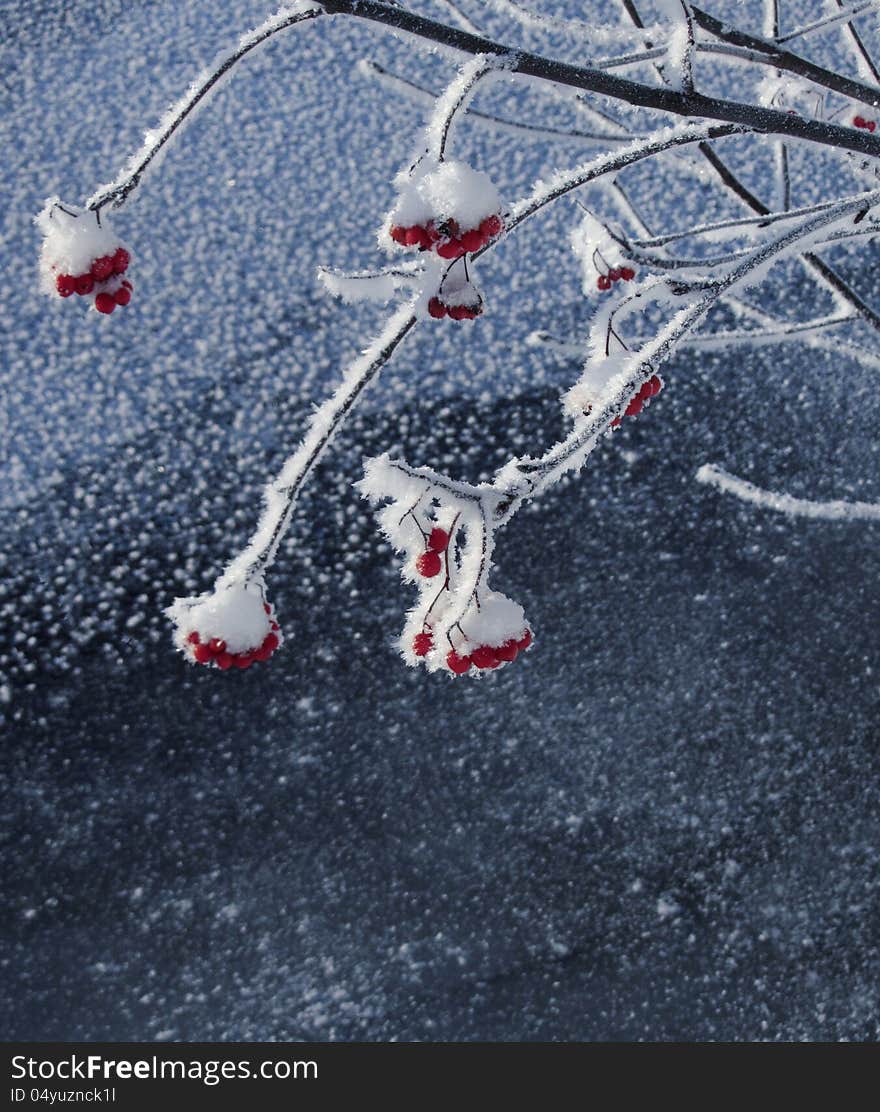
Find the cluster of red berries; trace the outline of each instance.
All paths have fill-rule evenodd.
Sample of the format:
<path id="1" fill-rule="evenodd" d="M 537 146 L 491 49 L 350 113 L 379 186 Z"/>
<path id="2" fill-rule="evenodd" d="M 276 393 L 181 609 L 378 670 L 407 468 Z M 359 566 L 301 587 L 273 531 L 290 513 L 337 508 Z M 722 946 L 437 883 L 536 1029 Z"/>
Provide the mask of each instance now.
<path id="1" fill-rule="evenodd" d="M 416 569 L 420 575 L 426 578 L 433 578 L 441 571 L 442 565 L 441 553 L 445 552 L 448 547 L 450 539 L 449 534 L 442 528 L 434 527 L 427 539 L 427 550 L 416 559 Z"/>
<path id="2" fill-rule="evenodd" d="M 662 389 L 662 381 L 657 375 L 653 376 L 643 384 L 639 392 L 629 403 L 624 412 L 624 416 L 635 416 L 640 413 L 645 403 L 657 395 Z M 611 423 L 611 427 L 618 427 L 621 423 L 622 417 L 618 416 Z"/>
<path id="3" fill-rule="evenodd" d="M 446 659 L 447 668 L 456 675 L 466 674 L 472 666 L 479 670 L 491 670 L 505 663 L 513 662 L 519 653 L 528 649 L 532 642 L 531 630 L 526 629 L 519 639 L 511 639 L 498 646 L 482 645 L 473 650 L 467 655 L 459 655 L 454 649 L 449 652 Z"/>
<path id="4" fill-rule="evenodd" d="M 613 283 L 617 281 L 629 281 L 635 278 L 635 270 L 627 266 L 617 268 L 611 268 L 607 273 L 599 275 L 597 279 L 597 286 L 600 291 L 606 291 L 611 289 Z"/>
<path id="5" fill-rule="evenodd" d="M 393 241 L 404 247 L 418 247 L 419 251 L 433 250 L 443 259 L 454 260 L 468 253 L 476 252 L 500 234 L 504 223 L 498 215 L 494 214 L 482 220 L 478 227 L 463 231 L 456 220 L 449 219 L 436 223 L 432 220 L 425 225 L 404 226 L 392 225 L 389 233 Z"/>
<path id="6" fill-rule="evenodd" d="M 861 116 L 856 116 L 853 120 L 853 125 L 857 128 L 867 130 L 872 133 L 875 131 L 876 125 L 876 120 L 868 120 Z"/>
<path id="7" fill-rule="evenodd" d="M 249 668 L 254 662 L 267 662 L 279 646 L 278 632 L 280 627 L 276 621 L 271 620 L 271 632 L 267 634 L 260 646 L 248 651 L 233 653 L 227 652 L 227 644 L 222 638 L 212 638 L 204 643 L 198 631 L 193 631 L 188 635 L 187 640 L 193 660 L 200 664 L 213 664 L 221 670 L 227 670 L 233 667 L 243 670 Z M 271 617 L 272 611 L 268 603 L 263 605 L 266 613 Z"/>
<path id="8" fill-rule="evenodd" d="M 93 293 L 96 285 L 108 281 L 125 273 L 129 265 L 131 255 L 120 245 L 112 255 L 105 255 L 93 260 L 88 271 L 79 275 L 57 274 L 55 284 L 58 293 L 63 299 L 73 295 L 87 296 Z M 117 306 L 125 306 L 131 301 L 132 285 L 127 279 L 113 292 L 104 289 L 95 295 L 95 308 L 100 312 L 107 314 L 112 313 Z"/>
<path id="9" fill-rule="evenodd" d="M 431 318 L 440 319 L 446 316 L 458 321 L 466 319 L 473 319 L 482 314 L 483 308 L 481 302 L 471 305 L 458 304 L 448 305 L 439 297 L 435 296 L 428 301 L 428 311 Z"/>

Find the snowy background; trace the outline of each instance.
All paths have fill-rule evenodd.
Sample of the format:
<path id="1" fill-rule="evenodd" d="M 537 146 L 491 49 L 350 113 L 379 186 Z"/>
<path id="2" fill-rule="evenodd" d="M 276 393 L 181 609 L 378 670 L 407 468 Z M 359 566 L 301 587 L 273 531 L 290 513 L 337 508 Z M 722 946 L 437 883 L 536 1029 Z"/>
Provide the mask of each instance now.
<path id="1" fill-rule="evenodd" d="M 35 214 L 52 191 L 79 203 L 108 178 L 202 65 L 268 12 L 261 3 L 151 0 L 0 0 L 0 267 L 0 425 L 3 918 L 0 1001 L 7 1039 L 875 1039 L 880 1033 L 880 708 L 877 525 L 787 521 L 693 482 L 698 466 L 714 461 L 762 485 L 808 497 L 878 499 L 876 371 L 796 346 L 675 360 L 656 404 L 598 449 L 585 473 L 518 516 L 499 538 L 495 584 L 524 604 L 539 643 L 511 668 L 472 683 L 405 669 L 392 648 L 409 596 L 365 506 L 351 489 L 364 457 L 387 449 L 469 478 L 488 476 L 512 452 L 549 444 L 565 427 L 557 397 L 578 368 L 525 343 L 533 328 L 583 335 L 588 317 L 567 235 L 578 209 L 563 202 L 494 252 L 480 273 L 490 312 L 472 326 L 424 325 L 322 465 L 274 571 L 272 594 L 289 640 L 271 664 L 227 676 L 190 667 L 173 650 L 161 607 L 206 587 L 254 524 L 262 484 L 302 434 L 310 410 L 384 316 L 380 306 L 342 306 L 320 292 L 315 265 L 372 266 L 376 232 L 426 109 L 391 96 L 355 70 L 365 55 L 438 90 L 453 71 L 449 61 L 345 20 L 279 36 L 243 65 L 114 222 L 133 251 L 134 302 L 109 319 L 37 293 Z M 515 199 L 541 174 L 588 157 L 579 142 L 528 142 L 463 126 L 454 146 Z M 640 170 L 629 180 L 664 220 L 739 213 L 709 179 L 686 186 L 674 165 Z M 477 108 L 563 127 L 580 122 L 569 104 L 505 86 L 477 98 Z M 762 300 L 794 314 L 812 296 L 797 270 L 776 273 Z M 876 255 L 866 248 L 839 265 L 878 304 Z M 809 203 L 832 161 L 799 165 L 793 202 Z M 558 55 L 562 46 L 486 16 L 489 28 Z M 714 4 L 711 10 L 760 31 L 758 4 Z M 784 25 L 822 14 L 820 2 L 783 7 Z M 736 166 L 754 183 L 765 170 L 751 145 Z M 829 35 L 819 60 L 840 59 L 842 38 Z"/>

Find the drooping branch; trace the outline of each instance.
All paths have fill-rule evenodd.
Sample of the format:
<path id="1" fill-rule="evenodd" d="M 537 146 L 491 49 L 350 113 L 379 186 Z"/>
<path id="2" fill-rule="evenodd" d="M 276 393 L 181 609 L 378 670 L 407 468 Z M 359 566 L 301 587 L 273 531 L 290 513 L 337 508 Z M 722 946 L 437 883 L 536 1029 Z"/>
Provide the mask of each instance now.
<path id="1" fill-rule="evenodd" d="M 248 578 L 261 577 L 272 561 L 292 515 L 298 497 L 306 480 L 362 395 L 414 327 L 417 321 L 414 301 L 396 310 L 378 337 L 346 371 L 341 386 L 313 413 L 307 434 L 297 451 L 286 461 L 278 475 L 266 488 L 264 508 L 252 537 L 245 549 L 230 563 L 215 585 L 215 592 Z"/>
<path id="2" fill-rule="evenodd" d="M 245 34 L 232 52 L 224 56 L 194 81 L 186 93 L 166 114 L 158 126 L 147 134 L 143 146 L 126 164 L 113 182 L 99 188 L 87 203 L 88 208 L 98 212 L 108 204 L 119 207 L 138 186 L 144 173 L 163 151 L 169 141 L 195 111 L 200 108 L 235 65 L 280 31 L 323 14 L 323 9 L 317 5 L 299 1 L 288 8 L 283 8 L 255 29 Z"/>
<path id="3" fill-rule="evenodd" d="M 815 336 L 859 319 L 853 314 L 844 314 L 798 323 L 776 322 L 773 327 L 765 329 L 737 330 L 703 333 L 698 331 L 681 340 L 678 350 L 722 350 L 742 345 L 751 348 L 797 342 L 812 341 Z M 530 334 L 526 341 L 532 346 L 540 346 L 564 358 L 583 359 L 584 341 L 559 339 L 546 331 L 539 330 Z M 633 348 L 640 348 L 650 341 L 648 336 L 634 337 L 631 341 Z M 875 366 L 880 366 L 880 360 L 875 360 Z"/>
<path id="4" fill-rule="evenodd" d="M 697 481 L 734 496 L 745 502 L 789 516 L 823 520 L 852 520 L 880 521 L 880 503 L 841 500 L 821 501 L 808 500 L 765 490 L 714 465 L 705 464 L 694 475 Z"/>
<path id="5" fill-rule="evenodd" d="M 474 94 L 477 84 L 492 73 L 503 67 L 504 56 L 477 55 L 461 68 L 458 79 L 450 83 L 446 90 L 436 98 L 432 115 L 425 131 L 429 145 L 427 151 L 428 156 L 439 161 L 444 158 L 452 127 L 457 115 L 463 111 Z"/>

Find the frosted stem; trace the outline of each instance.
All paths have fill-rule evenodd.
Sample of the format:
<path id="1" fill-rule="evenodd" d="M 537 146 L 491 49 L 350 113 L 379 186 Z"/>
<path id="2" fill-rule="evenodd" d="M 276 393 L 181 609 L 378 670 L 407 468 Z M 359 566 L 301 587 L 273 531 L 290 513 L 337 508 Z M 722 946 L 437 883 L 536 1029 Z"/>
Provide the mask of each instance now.
<path id="1" fill-rule="evenodd" d="M 835 500 L 824 502 L 798 498 L 765 490 L 714 465 L 708 464 L 702 466 L 696 473 L 695 477 L 698 482 L 712 486 L 721 491 L 733 495 L 743 501 L 773 511 L 795 517 L 828 520 L 861 520 L 880 521 L 880 503 L 854 502 Z"/>
<path id="2" fill-rule="evenodd" d="M 793 39 L 811 34 L 837 26 L 842 23 L 847 23 L 855 18 L 876 7 L 878 0 L 867 0 L 867 2 L 855 5 L 849 8 L 844 8 L 838 13 L 822 18 L 776 38 L 777 43 L 781 44 L 792 41 Z"/>
<path id="3" fill-rule="evenodd" d="M 272 562 L 288 526 L 299 494 L 306 480 L 367 387 L 372 383 L 417 322 L 413 303 L 402 306 L 394 313 L 378 337 L 346 371 L 341 385 L 313 414 L 306 435 L 298 449 L 287 460 L 278 475 L 265 489 L 265 505 L 254 533 L 245 549 L 234 558 L 216 584 L 217 590 L 241 580 L 261 576 Z"/>
<path id="4" fill-rule="evenodd" d="M 298 3 L 290 7 L 283 8 L 258 27 L 242 36 L 234 50 L 217 61 L 199 77 L 165 115 L 157 128 L 148 132 L 142 148 L 131 157 L 114 181 L 99 188 L 87 203 L 88 208 L 99 211 L 109 203 L 119 208 L 139 184 L 145 171 L 154 161 L 175 133 L 192 114 L 203 105 L 213 90 L 237 63 L 277 33 L 290 27 L 323 14 L 323 9 L 317 4 Z"/>

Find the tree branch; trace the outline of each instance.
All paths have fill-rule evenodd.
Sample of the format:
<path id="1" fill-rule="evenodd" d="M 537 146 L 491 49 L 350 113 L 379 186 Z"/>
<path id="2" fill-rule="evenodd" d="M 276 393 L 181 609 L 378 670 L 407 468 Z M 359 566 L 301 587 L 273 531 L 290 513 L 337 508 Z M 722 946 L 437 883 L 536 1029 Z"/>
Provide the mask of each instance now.
<path id="1" fill-rule="evenodd" d="M 880 504 L 867 502 L 835 500 L 823 502 L 797 498 L 786 494 L 780 494 L 764 490 L 747 481 L 729 473 L 716 465 L 706 464 L 698 470 L 695 477 L 698 482 L 713 486 L 720 491 L 731 494 L 742 500 L 764 508 L 791 516 L 825 520 L 880 520 Z"/>
<path id="2" fill-rule="evenodd" d="M 645 85 L 592 67 L 580 67 L 525 51 L 514 50 L 502 43 L 422 17 L 396 5 L 375 0 L 325 0 L 320 6 L 302 3 L 279 12 L 255 30 L 243 36 L 235 50 L 197 80 L 160 123 L 111 184 L 100 188 L 88 201 L 88 208 L 99 211 L 109 203 L 118 208 L 138 185 L 144 173 L 182 125 L 240 60 L 281 30 L 325 14 L 352 16 L 405 32 L 454 50 L 473 55 L 496 55 L 511 72 L 586 91 L 674 115 L 734 123 L 754 131 L 782 135 L 880 158 L 880 135 L 759 106 L 704 95 L 697 92 Z M 848 82 L 849 94 L 876 105 L 879 95 L 858 83 Z M 772 64 L 784 69 L 787 53 L 760 39 L 756 41 L 772 53 Z M 829 72 L 814 66 L 811 71 L 828 86 L 844 91 L 840 83 L 827 85 Z M 629 10 L 633 10 L 631 0 L 625 0 Z"/>
<path id="3" fill-rule="evenodd" d="M 795 74 L 842 95 L 876 107 L 880 101 L 880 88 L 870 86 L 824 68 L 780 47 L 777 42 L 767 40 L 740 30 L 714 17 L 697 7 L 693 7 L 692 12 L 695 23 L 719 40 L 735 46 L 746 48 L 765 57 L 774 68 Z"/>

